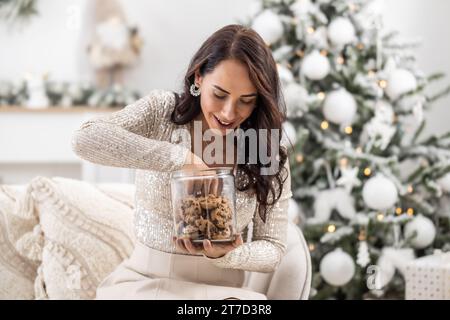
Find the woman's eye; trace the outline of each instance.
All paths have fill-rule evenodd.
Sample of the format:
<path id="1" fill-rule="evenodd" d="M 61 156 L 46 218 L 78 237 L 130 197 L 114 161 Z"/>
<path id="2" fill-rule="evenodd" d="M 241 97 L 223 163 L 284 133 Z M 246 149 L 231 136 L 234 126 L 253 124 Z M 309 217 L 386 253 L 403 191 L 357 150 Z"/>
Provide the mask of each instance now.
<path id="1" fill-rule="evenodd" d="M 222 100 L 226 98 L 225 96 L 220 96 L 216 94 L 213 95 L 217 98 L 217 99 Z"/>
<path id="2" fill-rule="evenodd" d="M 242 101 L 241 99 L 242 103 L 249 105 L 253 103 L 254 101 L 255 100 L 246 101 Z"/>

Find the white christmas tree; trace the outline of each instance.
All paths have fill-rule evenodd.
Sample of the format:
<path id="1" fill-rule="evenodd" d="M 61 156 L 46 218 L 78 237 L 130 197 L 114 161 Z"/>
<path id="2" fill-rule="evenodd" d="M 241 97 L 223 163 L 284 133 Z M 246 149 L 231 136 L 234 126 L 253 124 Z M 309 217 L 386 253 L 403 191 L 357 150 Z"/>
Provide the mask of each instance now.
<path id="1" fill-rule="evenodd" d="M 450 134 L 421 138 L 421 133 L 425 125 L 424 112 L 436 100 L 448 93 L 450 89 L 431 95 L 425 91 L 431 82 L 443 78 L 442 74 L 426 76 L 417 68 L 413 50 L 416 44 L 400 41 L 395 33 L 385 33 L 382 27 L 380 1 L 360 0 L 263 0 L 254 2 L 248 20 L 239 22 L 254 28 L 270 47 L 277 62 L 289 119 L 284 125 L 285 138 L 292 143 L 290 157 L 294 199 L 290 206 L 289 217 L 301 226 L 309 243 L 314 269 L 311 299 L 335 298 L 354 299 L 377 297 L 392 297 L 403 298 L 404 282 L 402 275 L 405 264 L 416 257 L 432 253 L 435 248 L 450 250 L 450 211 L 447 206 L 450 190 Z"/>

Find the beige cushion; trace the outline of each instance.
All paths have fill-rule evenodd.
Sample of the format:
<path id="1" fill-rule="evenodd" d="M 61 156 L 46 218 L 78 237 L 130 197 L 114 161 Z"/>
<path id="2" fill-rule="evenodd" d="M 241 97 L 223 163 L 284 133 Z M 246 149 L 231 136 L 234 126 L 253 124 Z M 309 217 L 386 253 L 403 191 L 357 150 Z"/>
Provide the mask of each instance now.
<path id="1" fill-rule="evenodd" d="M 22 200 L 26 191 L 26 187 L 17 185 L 0 185 L 0 285 L 0 299 L 34 299 L 34 281 L 36 274 L 37 264 L 19 254 L 14 245 L 19 238 L 28 232 L 32 231 L 37 222 L 37 220 L 18 215 Z"/>
<path id="2" fill-rule="evenodd" d="M 95 292 L 98 285 L 106 276 L 114 270 L 119 263 L 130 255 L 134 246 L 134 239 L 132 227 L 133 216 L 134 185 L 114 184 L 100 184 L 96 185 L 78 180 L 59 177 L 36 177 L 31 181 L 29 190 L 32 194 L 39 218 L 43 241 L 42 255 L 36 258 L 41 260 L 35 285 L 37 299 L 91 299 L 95 297 Z"/>

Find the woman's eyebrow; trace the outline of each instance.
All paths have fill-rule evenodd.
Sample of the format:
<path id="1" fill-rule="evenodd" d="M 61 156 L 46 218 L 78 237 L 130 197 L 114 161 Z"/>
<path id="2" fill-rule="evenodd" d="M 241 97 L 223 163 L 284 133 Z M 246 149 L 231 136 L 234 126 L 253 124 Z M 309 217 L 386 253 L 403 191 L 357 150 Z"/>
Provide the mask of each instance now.
<path id="1" fill-rule="evenodd" d="M 216 88 L 228 94 L 230 94 L 229 92 L 222 88 L 216 85 L 212 85 Z M 251 94 L 241 95 L 241 97 L 250 97 L 258 95 L 256 94 L 258 93 L 253 93 Z"/>

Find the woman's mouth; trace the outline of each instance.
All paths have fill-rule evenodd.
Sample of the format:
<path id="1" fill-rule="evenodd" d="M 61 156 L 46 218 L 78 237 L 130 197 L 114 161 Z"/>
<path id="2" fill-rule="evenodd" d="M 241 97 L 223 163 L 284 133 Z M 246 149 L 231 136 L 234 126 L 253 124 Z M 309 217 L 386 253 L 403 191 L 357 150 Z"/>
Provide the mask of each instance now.
<path id="1" fill-rule="evenodd" d="M 232 128 L 235 122 L 236 121 L 231 122 L 227 122 L 222 120 L 214 115 L 213 115 L 219 127 L 224 129 L 228 129 Z"/>

